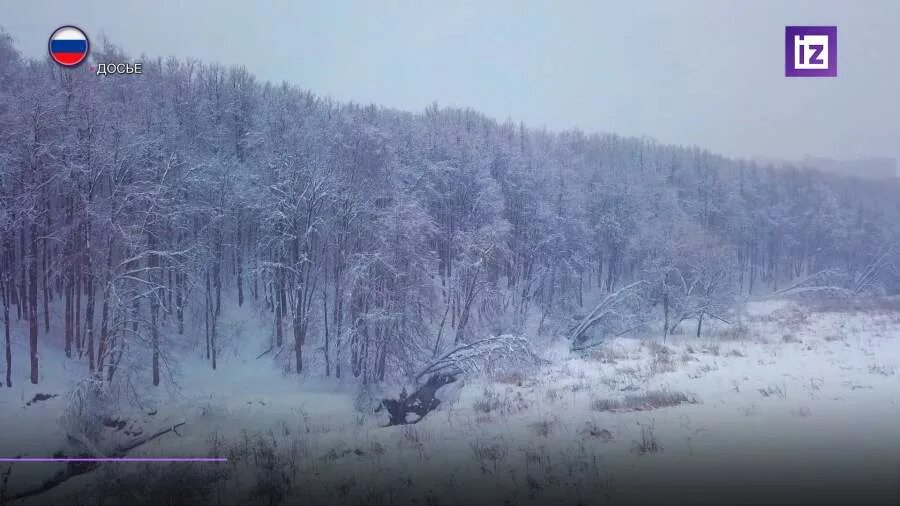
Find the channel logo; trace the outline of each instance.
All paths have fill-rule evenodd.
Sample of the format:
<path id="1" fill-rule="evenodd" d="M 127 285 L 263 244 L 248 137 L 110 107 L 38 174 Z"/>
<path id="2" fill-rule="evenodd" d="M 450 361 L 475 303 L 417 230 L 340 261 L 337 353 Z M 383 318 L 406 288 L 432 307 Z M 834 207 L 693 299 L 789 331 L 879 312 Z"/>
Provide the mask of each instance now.
<path id="1" fill-rule="evenodd" d="M 786 26 L 785 31 L 785 77 L 837 77 L 837 26 Z"/>

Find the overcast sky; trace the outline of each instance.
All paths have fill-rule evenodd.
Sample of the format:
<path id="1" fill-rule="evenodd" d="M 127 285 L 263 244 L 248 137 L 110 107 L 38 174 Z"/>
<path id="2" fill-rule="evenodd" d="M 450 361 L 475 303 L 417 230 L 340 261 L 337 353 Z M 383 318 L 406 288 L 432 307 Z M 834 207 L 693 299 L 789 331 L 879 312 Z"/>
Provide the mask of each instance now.
<path id="1" fill-rule="evenodd" d="M 263 80 L 286 81 L 334 98 L 421 112 L 428 103 L 471 107 L 501 120 L 509 118 L 539 127 L 650 136 L 667 143 L 698 145 L 729 155 L 797 158 L 810 154 L 841 158 L 880 155 L 900 158 L 900 0 L 833 1 L 737 0 L 576 1 L 328 0 L 317 1 L 175 0 L 132 1 L 112 0 L 3 0 L 0 4 L 0 25 L 16 39 L 18 48 L 29 57 L 46 57 L 47 37 L 60 24 L 77 24 L 95 41 L 104 34 L 130 54 L 169 55 L 243 65 Z M 784 78 L 784 25 L 838 25 L 839 73 L 838 78 Z"/>

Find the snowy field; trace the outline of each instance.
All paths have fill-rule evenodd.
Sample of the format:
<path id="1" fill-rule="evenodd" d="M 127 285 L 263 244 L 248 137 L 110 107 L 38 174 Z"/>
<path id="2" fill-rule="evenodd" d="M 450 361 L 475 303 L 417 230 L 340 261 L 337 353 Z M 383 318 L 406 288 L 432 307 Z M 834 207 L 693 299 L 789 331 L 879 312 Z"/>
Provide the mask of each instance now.
<path id="1" fill-rule="evenodd" d="M 583 356 L 569 353 L 566 341 L 551 341 L 540 351 L 547 364 L 490 378 L 468 378 L 441 390 L 442 406 L 417 424 L 384 428 L 385 415 L 373 412 L 376 402 L 346 384 L 299 379 L 279 372 L 269 358 L 237 351 L 240 336 L 253 330 L 233 326 L 236 347 L 214 372 L 202 364 L 180 366 L 178 389 L 161 390 L 151 402 L 103 426 L 110 441 L 185 423 L 182 427 L 134 450 L 129 456 L 226 457 L 224 464 L 109 464 L 70 480 L 52 491 L 14 504 L 98 504 L 93 495 L 107 495 L 106 504 L 410 504 L 591 504 L 600 499 L 616 504 L 643 504 L 670 497 L 672 503 L 695 503 L 728 496 L 731 503 L 804 503 L 818 493 L 845 504 L 896 496 L 900 480 L 900 301 L 893 299 L 859 304 L 816 304 L 781 301 L 749 303 L 731 325 L 712 328 L 709 336 L 674 335 L 664 344 L 657 339 L 618 338 Z M 3 456 L 46 456 L 68 448 L 61 422 L 70 380 L 85 374 L 60 357 L 44 355 L 45 370 L 67 371 L 36 386 L 22 384 L 0 391 L 0 444 Z M 63 464 L 0 464 L 9 494 L 50 478 Z M 36 393 L 58 396 L 34 401 Z"/>

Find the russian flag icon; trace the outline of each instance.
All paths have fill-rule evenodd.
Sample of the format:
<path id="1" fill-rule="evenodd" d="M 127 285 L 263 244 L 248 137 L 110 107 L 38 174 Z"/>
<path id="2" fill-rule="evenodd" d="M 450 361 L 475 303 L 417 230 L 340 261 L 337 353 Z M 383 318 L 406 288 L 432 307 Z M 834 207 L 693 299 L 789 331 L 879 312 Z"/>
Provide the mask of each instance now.
<path id="1" fill-rule="evenodd" d="M 87 37 L 81 29 L 73 26 L 63 26 L 54 31 L 50 38 L 48 46 L 49 53 L 52 59 L 58 64 L 69 67 L 78 65 L 86 58 L 89 48 L 89 42 Z"/>

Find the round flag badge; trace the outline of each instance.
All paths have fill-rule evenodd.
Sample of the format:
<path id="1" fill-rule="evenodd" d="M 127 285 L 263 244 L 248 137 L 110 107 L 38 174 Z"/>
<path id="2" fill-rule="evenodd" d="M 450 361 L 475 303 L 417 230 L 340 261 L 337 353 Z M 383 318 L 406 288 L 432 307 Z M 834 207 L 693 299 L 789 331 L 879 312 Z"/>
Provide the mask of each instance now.
<path id="1" fill-rule="evenodd" d="M 64 26 L 55 30 L 50 38 L 48 46 L 49 53 L 52 59 L 58 64 L 69 67 L 78 65 L 86 58 L 89 48 L 89 42 L 87 37 L 81 29 L 73 26 Z"/>

